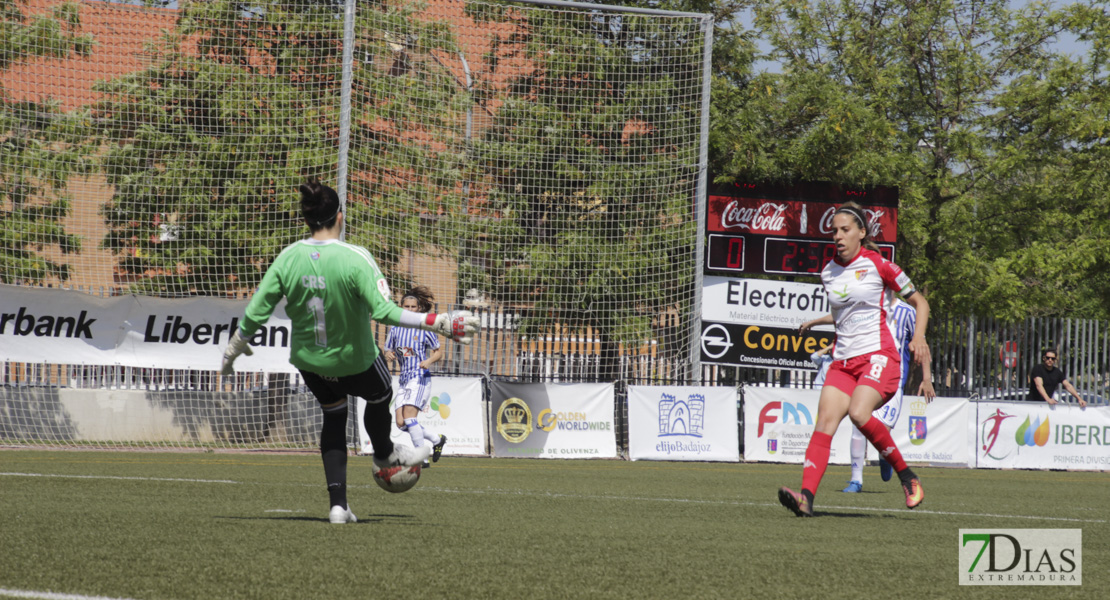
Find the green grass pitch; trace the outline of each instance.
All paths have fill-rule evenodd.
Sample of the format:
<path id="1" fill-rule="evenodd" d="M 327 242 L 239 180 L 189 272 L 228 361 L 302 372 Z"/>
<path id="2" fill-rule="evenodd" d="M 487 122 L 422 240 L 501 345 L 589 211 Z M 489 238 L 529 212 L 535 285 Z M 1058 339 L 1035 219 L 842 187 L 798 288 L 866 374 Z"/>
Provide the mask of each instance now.
<path id="1" fill-rule="evenodd" d="M 29 591 L 87 598 L 178 599 L 591 598 L 1106 598 L 1110 587 L 1110 515 L 1107 473 L 1008 471 L 919 468 L 927 498 L 918 510 L 908 511 L 898 484 L 881 482 L 876 467 L 866 469 L 864 494 L 842 494 L 848 467 L 830 466 L 817 499 L 817 519 L 798 519 L 777 503 L 776 488 L 800 484 L 800 465 L 446 458 L 426 472 L 414 490 L 392 496 L 371 482 L 369 457 L 350 457 L 348 499 L 360 522 L 341 526 L 327 523 L 327 496 L 317 454 L 232 454 L 0 450 L 0 597 Z M 958 529 L 1077 528 L 1083 530 L 1083 585 L 1079 587 L 958 586 Z"/>

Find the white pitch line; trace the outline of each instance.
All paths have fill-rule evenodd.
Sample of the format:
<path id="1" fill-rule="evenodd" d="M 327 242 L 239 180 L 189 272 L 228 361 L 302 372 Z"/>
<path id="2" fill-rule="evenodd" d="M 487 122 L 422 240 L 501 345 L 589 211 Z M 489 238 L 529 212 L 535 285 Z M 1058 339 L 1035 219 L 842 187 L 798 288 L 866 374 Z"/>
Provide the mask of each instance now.
<path id="1" fill-rule="evenodd" d="M 781 504 L 719 500 L 707 500 L 672 498 L 660 498 L 577 494 L 561 492 L 526 492 L 518 490 L 476 489 L 441 488 L 426 486 L 417 489 L 423 491 L 438 491 L 448 493 L 460 493 L 533 496 L 540 497 L 560 497 L 595 500 L 648 501 L 674 503 L 766 507 L 781 508 Z M 959 516 L 1037 520 L 1089 523 L 1107 523 L 1105 519 L 1088 519 L 1061 517 L 1028 515 L 1013 515 L 989 513 L 980 513 L 918 509 L 914 510 L 850 506 L 823 506 L 819 507 L 817 512 L 837 510 L 851 510 L 865 512 L 913 513 L 946 516 Z"/>
<path id="2" fill-rule="evenodd" d="M 62 478 L 93 479 L 123 480 L 140 481 L 156 481 L 175 482 L 198 483 L 214 483 L 237 484 L 242 482 L 227 480 L 219 480 L 176 478 L 138 477 L 111 476 L 97 475 L 77 475 L 55 474 L 0 472 L 0 476 L 31 477 Z"/>
<path id="3" fill-rule="evenodd" d="M 46 591 L 16 590 L 0 588 L 0 596 L 5 596 L 19 598 L 26 598 L 44 600 L 131 600 L 122 598 L 113 598 L 101 596 L 93 596 L 74 594 L 65 594 Z"/>
<path id="4" fill-rule="evenodd" d="M 632 496 L 591 495 L 560 492 L 528 492 L 520 490 L 502 490 L 487 488 L 464 489 L 429 486 L 422 486 L 416 489 L 422 492 L 430 491 L 455 493 L 528 496 L 593 500 L 645 501 L 652 502 L 767 507 L 779 508 L 779 504 L 751 502 Z M 1048 516 L 965 512 L 918 509 L 912 513 L 945 516 L 959 516 L 1053 521 L 1083 523 L 1107 523 L 1105 519 L 1088 519 Z M 0 472 L 0 476 L 46 477 L 147 481 L 165 481 L 170 482 L 239 484 L 243 482 L 229 480 L 219 480 L 107 476 L 89 475 L 65 475 L 34 473 L 8 473 Z M 822 506 L 818 510 L 849 510 L 867 512 L 905 513 L 909 509 L 897 509 L 851 506 Z M 370 487 L 354 485 L 348 488 Z"/>

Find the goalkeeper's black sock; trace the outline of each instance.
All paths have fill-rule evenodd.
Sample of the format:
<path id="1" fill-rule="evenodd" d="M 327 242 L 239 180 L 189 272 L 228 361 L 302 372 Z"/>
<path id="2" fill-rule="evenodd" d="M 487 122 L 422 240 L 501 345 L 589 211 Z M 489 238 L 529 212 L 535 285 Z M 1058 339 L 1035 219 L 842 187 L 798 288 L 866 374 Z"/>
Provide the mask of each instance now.
<path id="1" fill-rule="evenodd" d="M 347 507 L 346 493 L 347 463 L 346 430 L 348 414 L 347 402 L 344 402 L 341 406 L 324 409 L 323 422 L 320 439 L 320 448 L 330 499 L 330 505 Z"/>
<path id="2" fill-rule="evenodd" d="M 343 483 L 330 483 L 328 486 L 328 490 L 330 502 L 330 506 L 340 506 L 345 509 L 348 508 L 346 494 L 346 485 Z"/>

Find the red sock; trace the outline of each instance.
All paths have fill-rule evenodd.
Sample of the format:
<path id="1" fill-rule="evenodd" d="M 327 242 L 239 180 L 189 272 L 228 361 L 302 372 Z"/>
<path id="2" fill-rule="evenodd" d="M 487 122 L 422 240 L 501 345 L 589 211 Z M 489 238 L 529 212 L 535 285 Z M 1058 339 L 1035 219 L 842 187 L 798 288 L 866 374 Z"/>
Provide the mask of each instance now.
<path id="1" fill-rule="evenodd" d="M 828 465 L 832 436 L 814 430 L 806 451 L 803 472 L 802 489 L 806 490 L 815 495 Z"/>
<path id="2" fill-rule="evenodd" d="M 889 431 L 885 425 L 873 415 L 868 422 L 859 429 L 874 447 L 878 450 L 880 455 L 899 473 L 905 470 L 907 466 Z"/>

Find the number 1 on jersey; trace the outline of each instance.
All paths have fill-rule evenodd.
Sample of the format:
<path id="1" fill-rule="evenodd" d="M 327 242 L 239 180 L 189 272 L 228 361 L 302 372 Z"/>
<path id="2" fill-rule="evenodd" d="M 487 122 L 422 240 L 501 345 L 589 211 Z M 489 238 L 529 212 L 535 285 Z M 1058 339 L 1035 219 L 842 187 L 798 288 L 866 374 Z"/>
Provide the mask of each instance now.
<path id="1" fill-rule="evenodd" d="M 323 298 L 318 297 L 313 297 L 306 303 L 313 314 L 315 325 L 315 337 L 316 345 L 322 347 L 327 347 L 326 324 Z"/>

